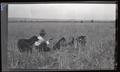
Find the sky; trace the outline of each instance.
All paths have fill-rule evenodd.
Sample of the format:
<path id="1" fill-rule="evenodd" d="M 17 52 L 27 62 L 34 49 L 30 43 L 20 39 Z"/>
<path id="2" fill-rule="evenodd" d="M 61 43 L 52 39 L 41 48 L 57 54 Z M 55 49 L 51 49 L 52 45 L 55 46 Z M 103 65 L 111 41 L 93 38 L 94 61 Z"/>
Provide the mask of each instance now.
<path id="1" fill-rule="evenodd" d="M 86 20 L 93 20 L 91 19 L 96 20 L 115 20 L 116 16 L 116 4 L 78 4 L 80 3 L 74 4 L 64 4 L 66 3 L 62 4 L 63 3 L 59 4 L 60 3 L 56 4 L 58 3 L 54 4 L 9 4 L 8 7 L 8 17 L 23 18 L 33 18 L 48 19 L 71 19 Z"/>

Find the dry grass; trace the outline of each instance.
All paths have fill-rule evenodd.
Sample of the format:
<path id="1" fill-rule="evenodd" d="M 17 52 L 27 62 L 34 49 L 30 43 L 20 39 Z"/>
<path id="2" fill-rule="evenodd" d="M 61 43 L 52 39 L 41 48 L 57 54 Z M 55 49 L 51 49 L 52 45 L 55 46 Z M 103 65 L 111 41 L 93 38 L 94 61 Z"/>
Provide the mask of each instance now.
<path id="1" fill-rule="evenodd" d="M 115 40 L 115 24 L 111 23 L 81 23 L 83 24 L 77 23 L 55 23 L 57 22 L 50 23 L 44 22 L 46 23 L 9 23 L 8 26 L 8 64 L 9 68 L 13 68 L 38 69 L 45 69 L 43 68 L 52 69 L 82 69 L 80 70 L 89 69 L 114 69 L 114 58 Z M 55 52 L 57 51 L 53 51 L 46 53 L 40 53 L 34 49 L 33 48 L 33 53 L 29 55 L 20 53 L 17 47 L 17 43 L 18 39 L 23 38 L 28 38 L 34 35 L 37 35 L 42 28 L 44 28 L 48 34 L 46 37 L 46 39 L 54 38 L 54 40 L 50 42 L 50 46 L 52 49 L 52 46 L 56 43 L 58 39 L 63 36 L 68 40 L 70 39 L 68 38 L 72 36 L 76 37 L 82 35 L 86 35 L 87 37 L 87 43 L 85 47 L 83 48 L 79 45 L 75 50 L 75 46 L 71 47 L 70 46 L 63 48 L 60 49 L 62 50 Z"/>

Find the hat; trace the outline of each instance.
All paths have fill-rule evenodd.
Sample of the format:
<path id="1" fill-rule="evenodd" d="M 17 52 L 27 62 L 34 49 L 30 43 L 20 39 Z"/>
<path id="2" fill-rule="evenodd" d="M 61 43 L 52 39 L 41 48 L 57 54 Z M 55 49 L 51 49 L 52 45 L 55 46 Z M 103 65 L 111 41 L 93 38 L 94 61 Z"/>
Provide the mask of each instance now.
<path id="1" fill-rule="evenodd" d="M 41 29 L 40 33 L 38 34 L 43 37 L 43 35 L 44 37 L 46 33 L 44 29 Z"/>

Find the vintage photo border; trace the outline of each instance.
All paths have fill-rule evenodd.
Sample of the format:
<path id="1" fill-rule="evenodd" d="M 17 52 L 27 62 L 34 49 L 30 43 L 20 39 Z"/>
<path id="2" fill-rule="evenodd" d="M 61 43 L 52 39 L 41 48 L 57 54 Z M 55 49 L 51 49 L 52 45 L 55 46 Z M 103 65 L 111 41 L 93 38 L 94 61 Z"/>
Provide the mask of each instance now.
<path id="1" fill-rule="evenodd" d="M 118 70 L 120 66 L 119 63 L 120 65 L 119 58 L 120 58 L 119 53 L 119 47 L 120 47 L 118 43 L 119 43 L 119 38 L 118 40 L 119 35 L 118 37 L 119 22 L 118 15 L 119 11 L 118 6 L 118 2 L 116 1 L 104 2 L 106 1 L 77 1 L 79 2 L 74 1 L 64 2 L 66 1 L 61 2 L 57 1 L 59 2 L 55 1 L 56 2 L 26 2 L 28 3 L 20 2 L 19 3 L 17 2 L 11 3 L 13 2 L 3 3 L 4 7 L 3 8 L 0 9 L 2 9 L 1 12 L 1 40 L 2 38 L 1 43 L 1 56 L 2 64 L 1 62 L 2 66 L 2 71 L 12 71 L 10 72 L 17 71 L 79 71 L 77 70 L 66 70 L 52 69 L 26 69 L 28 70 L 24 69 L 8 69 L 7 64 L 7 47 L 8 33 L 8 4 L 38 4 L 47 3 L 45 4 L 54 3 L 88 3 L 103 4 L 116 4 L 117 8 L 116 6 L 116 23 L 115 21 L 116 25 L 115 24 L 116 28 L 116 40 L 115 55 L 115 61 L 114 65 L 115 63 L 115 69 L 113 70 Z M 81 71 L 85 71 L 83 70 L 78 70 Z M 91 71 L 95 71 L 97 70 L 93 70 Z M 2 5 L 0 6 L 2 7 Z"/>

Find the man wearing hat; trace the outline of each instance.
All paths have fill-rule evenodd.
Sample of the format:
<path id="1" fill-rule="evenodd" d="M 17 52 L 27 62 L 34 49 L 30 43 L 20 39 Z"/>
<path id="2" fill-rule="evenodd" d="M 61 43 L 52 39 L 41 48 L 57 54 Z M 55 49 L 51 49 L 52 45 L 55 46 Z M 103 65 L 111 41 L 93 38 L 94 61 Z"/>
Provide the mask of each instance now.
<path id="1" fill-rule="evenodd" d="M 46 34 L 45 30 L 43 29 L 42 29 L 37 37 L 39 40 L 34 43 L 35 46 L 39 46 L 42 42 L 46 42 L 47 46 L 49 43 L 49 41 L 45 41 L 44 37 Z"/>

